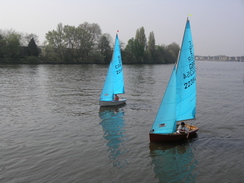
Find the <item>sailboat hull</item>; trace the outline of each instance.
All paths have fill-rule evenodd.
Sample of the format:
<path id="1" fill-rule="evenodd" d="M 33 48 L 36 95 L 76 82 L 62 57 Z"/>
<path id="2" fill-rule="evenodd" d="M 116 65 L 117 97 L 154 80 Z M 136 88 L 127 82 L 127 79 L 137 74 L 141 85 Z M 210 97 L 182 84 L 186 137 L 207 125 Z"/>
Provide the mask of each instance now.
<path id="1" fill-rule="evenodd" d="M 159 142 L 172 141 L 176 141 L 185 140 L 187 136 L 187 134 L 178 133 L 174 132 L 176 133 L 166 134 L 157 134 L 150 132 L 149 134 L 150 142 Z M 192 126 L 188 124 L 185 125 L 187 126 L 189 130 L 190 128 L 189 133 L 189 137 L 187 138 L 192 138 L 192 137 L 197 134 L 195 133 L 198 131 L 198 127 Z"/>
<path id="2" fill-rule="evenodd" d="M 102 107 L 103 106 L 116 106 L 121 105 L 126 103 L 126 99 L 121 99 L 117 101 L 113 100 L 114 101 L 99 101 L 99 105 Z"/>

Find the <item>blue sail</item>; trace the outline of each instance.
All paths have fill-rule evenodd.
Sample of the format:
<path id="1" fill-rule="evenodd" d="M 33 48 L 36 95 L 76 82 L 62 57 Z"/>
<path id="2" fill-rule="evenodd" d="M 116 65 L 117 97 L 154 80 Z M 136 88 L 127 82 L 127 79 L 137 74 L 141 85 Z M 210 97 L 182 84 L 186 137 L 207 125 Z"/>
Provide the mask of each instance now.
<path id="1" fill-rule="evenodd" d="M 174 67 L 167 87 L 163 98 L 157 114 L 152 127 L 153 131 L 153 133 L 162 133 L 164 134 L 171 133 L 176 130 L 176 71 L 175 67 Z"/>
<path id="2" fill-rule="evenodd" d="M 100 96 L 100 100 L 103 101 L 112 101 L 114 98 L 114 94 L 123 94 L 124 92 L 124 82 L 123 69 L 121 55 L 120 46 L 120 44 L 117 33 L 116 36 L 113 54 L 112 60 L 110 63 L 106 78 L 104 84 L 104 86 Z"/>
<path id="3" fill-rule="evenodd" d="M 179 57 L 176 74 L 177 80 L 177 87 L 176 91 L 177 97 L 176 96 L 177 101 L 176 116 L 177 121 L 192 119 L 194 119 L 196 114 L 196 72 L 195 65 L 194 48 L 189 20 L 187 20 L 184 34 L 182 43 L 181 50 Z"/>
<path id="4" fill-rule="evenodd" d="M 152 126 L 152 131 L 150 131 L 154 133 L 167 134 L 172 133 L 176 131 L 176 122 L 178 121 L 191 119 L 195 118 L 196 110 L 196 74 L 195 65 L 194 50 L 189 20 L 187 19 L 182 43 L 179 58 L 176 65 L 173 70 L 167 87 L 156 117 Z"/>

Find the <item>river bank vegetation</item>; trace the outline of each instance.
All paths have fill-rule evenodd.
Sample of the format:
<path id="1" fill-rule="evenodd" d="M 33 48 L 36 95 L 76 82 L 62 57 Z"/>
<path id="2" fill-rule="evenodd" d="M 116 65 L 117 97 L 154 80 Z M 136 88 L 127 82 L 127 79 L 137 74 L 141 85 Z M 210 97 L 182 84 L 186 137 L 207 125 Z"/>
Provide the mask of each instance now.
<path id="1" fill-rule="evenodd" d="M 6 31 L 0 30 L 0 63 L 17 64 L 108 64 L 112 57 L 114 40 L 109 34 L 105 33 L 103 35 L 99 25 L 95 23 L 90 24 L 90 23 L 85 22 L 76 27 L 74 26 L 64 25 L 60 22 L 54 30 L 46 32 L 46 39 L 41 47 L 36 45 L 39 43 L 38 36 L 34 34 L 24 34 L 11 30 Z M 126 46 L 122 41 L 121 44 L 122 59 L 124 64 L 162 64 L 175 63 L 177 59 L 179 50 L 180 48 L 178 44 L 172 43 L 169 45 L 156 45 L 155 40 L 154 33 L 150 32 L 148 37 L 146 36 L 144 26 L 136 30 L 135 36 L 128 40 Z"/>

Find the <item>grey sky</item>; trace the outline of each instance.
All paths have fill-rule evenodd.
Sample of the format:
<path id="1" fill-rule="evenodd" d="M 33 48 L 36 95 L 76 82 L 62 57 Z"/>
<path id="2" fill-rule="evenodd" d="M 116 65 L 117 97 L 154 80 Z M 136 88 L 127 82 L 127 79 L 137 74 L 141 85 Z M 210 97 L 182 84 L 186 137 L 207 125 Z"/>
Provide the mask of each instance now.
<path id="1" fill-rule="evenodd" d="M 185 24 L 188 14 L 192 14 L 190 18 L 196 55 L 217 55 L 240 56 L 244 56 L 244 0 L 20 0 L 0 0 L 1 9 L 0 14 L 0 30 L 7 30 L 12 29 L 18 32 L 27 33 L 33 33 L 37 35 L 41 43 L 45 40 L 45 34 L 49 31 L 56 29 L 59 22 L 65 25 L 77 26 L 82 23 L 86 22 L 91 23 L 97 23 L 101 28 L 103 33 L 109 33 L 114 39 L 116 30 L 120 30 L 119 36 L 120 40 L 126 44 L 129 39 L 135 36 L 136 30 L 143 26 L 145 29 L 147 37 L 153 30 L 157 45 L 168 44 L 175 42 L 180 45 L 181 43 Z"/>

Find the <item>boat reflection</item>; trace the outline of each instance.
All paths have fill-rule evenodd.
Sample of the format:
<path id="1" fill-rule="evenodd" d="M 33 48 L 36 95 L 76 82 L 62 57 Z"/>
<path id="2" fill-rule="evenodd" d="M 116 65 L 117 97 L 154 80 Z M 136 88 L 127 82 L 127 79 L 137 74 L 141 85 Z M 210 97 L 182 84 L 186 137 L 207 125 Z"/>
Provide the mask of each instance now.
<path id="1" fill-rule="evenodd" d="M 109 156 L 109 160 L 112 162 L 113 166 L 119 168 L 119 169 L 123 167 L 127 164 L 127 160 L 122 158 L 122 155 L 127 152 L 127 151 L 125 147 L 124 142 L 126 138 L 124 134 L 125 131 L 124 126 L 124 113 L 123 108 L 115 107 L 101 107 L 99 113 L 99 115 L 102 120 L 100 124 L 103 128 L 104 133 L 103 137 L 107 140 L 107 145 L 109 153 L 110 152 Z"/>
<path id="2" fill-rule="evenodd" d="M 151 142 L 149 145 L 150 151 L 150 156 L 152 159 L 151 163 L 153 167 L 154 171 L 155 174 L 159 181 L 160 182 L 195 182 L 195 181 L 197 174 L 196 168 L 198 163 L 193 154 L 192 149 L 189 142 L 166 143 L 162 144 L 156 143 Z"/>

